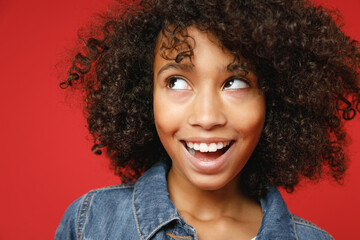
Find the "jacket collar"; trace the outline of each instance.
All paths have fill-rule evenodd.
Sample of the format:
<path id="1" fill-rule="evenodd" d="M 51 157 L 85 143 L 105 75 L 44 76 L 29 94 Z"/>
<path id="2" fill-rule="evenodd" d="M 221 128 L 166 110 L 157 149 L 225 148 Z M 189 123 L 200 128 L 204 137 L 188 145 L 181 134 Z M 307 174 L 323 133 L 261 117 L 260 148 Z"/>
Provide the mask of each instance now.
<path id="1" fill-rule="evenodd" d="M 269 239 L 284 239 L 289 240 L 296 239 L 294 229 L 294 225 L 292 219 L 292 215 L 288 209 L 280 193 L 276 187 L 273 187 L 269 189 L 265 198 L 261 199 L 261 204 L 263 212 L 263 217 L 262 222 L 257 235 L 256 240 Z"/>
<path id="2" fill-rule="evenodd" d="M 148 239 L 152 236 L 163 226 L 175 220 L 180 220 L 180 217 L 175 207 L 170 199 L 167 187 L 167 182 L 166 178 L 169 167 L 164 163 L 156 163 L 153 167 L 146 171 L 138 180 L 135 185 L 133 195 L 133 207 L 138 230 L 141 236 L 141 239 Z"/>
<path id="3" fill-rule="evenodd" d="M 146 240 L 152 236 L 162 227 L 173 221 L 178 221 L 183 222 L 175 207 L 170 199 L 167 187 L 167 183 L 166 179 L 167 173 L 170 167 L 164 163 L 156 163 L 153 167 L 146 171 L 138 180 L 135 185 L 133 195 L 133 208 L 138 230 L 142 239 Z M 275 239 L 284 239 L 288 240 L 295 239 L 294 226 L 292 220 L 292 216 L 287 207 L 279 191 L 274 187 L 269 189 L 265 198 L 261 199 L 261 204 L 263 212 L 263 219 L 257 235 L 256 240 Z"/>

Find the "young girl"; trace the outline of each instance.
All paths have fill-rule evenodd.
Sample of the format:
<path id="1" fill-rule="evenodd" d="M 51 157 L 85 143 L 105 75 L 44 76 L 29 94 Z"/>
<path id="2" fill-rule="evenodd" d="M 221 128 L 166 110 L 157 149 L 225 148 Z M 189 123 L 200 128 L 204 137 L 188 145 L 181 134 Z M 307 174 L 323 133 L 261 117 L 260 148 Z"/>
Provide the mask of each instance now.
<path id="1" fill-rule="evenodd" d="M 102 40 L 91 38 L 87 41 L 88 54 L 77 54 L 66 81 L 60 87 L 80 86 L 86 96 L 89 129 L 95 140 L 93 151 L 99 155 L 104 148 L 111 159 L 116 173 L 127 183 L 92 191 L 75 201 L 67 210 L 57 230 L 55 239 L 258 239 L 333 239 L 329 234 L 307 221 L 291 214 L 276 187 L 283 187 L 291 193 L 301 177 L 319 180 L 326 172 L 336 180 L 341 180 L 346 169 L 346 156 L 343 150 L 346 139 L 342 120 L 352 119 L 360 111 L 359 66 L 360 56 L 357 42 L 349 40 L 332 18 L 334 14 L 303 0 L 214 0 L 210 1 L 148 0 L 121 4 L 117 11 L 112 13 L 103 29 L 104 36 Z"/>

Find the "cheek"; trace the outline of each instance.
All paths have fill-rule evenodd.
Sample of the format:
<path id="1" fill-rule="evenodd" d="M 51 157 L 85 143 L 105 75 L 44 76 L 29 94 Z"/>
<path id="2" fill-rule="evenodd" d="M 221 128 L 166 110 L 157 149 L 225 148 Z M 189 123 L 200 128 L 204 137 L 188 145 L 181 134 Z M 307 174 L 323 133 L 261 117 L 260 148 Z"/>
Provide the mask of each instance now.
<path id="1" fill-rule="evenodd" d="M 167 126 L 168 128 L 171 123 L 170 123 L 166 125 L 166 121 L 163 120 L 166 119 L 168 114 L 166 112 L 164 108 L 164 104 L 161 103 L 161 99 L 157 98 L 159 97 L 154 96 L 154 111 L 155 125 L 158 133 L 161 139 L 162 133 L 167 131 Z"/>
<path id="2" fill-rule="evenodd" d="M 263 100 L 259 99 L 260 100 L 253 103 L 255 104 L 250 104 L 246 106 L 241 107 L 241 106 L 235 111 L 232 113 L 235 115 L 233 118 L 236 122 L 236 127 L 242 135 L 247 136 L 251 136 L 255 138 L 259 138 L 261 134 L 263 127 L 265 119 L 265 104 Z"/>
<path id="3" fill-rule="evenodd" d="M 154 112 L 155 124 L 160 138 L 164 145 L 165 138 L 168 138 L 174 135 L 174 134 L 178 129 L 181 124 L 181 108 L 175 104 L 172 104 L 169 100 L 164 94 L 155 92 L 154 97 Z"/>
<path id="4" fill-rule="evenodd" d="M 178 145 L 179 143 L 176 138 L 177 134 L 180 130 L 183 123 L 184 116 L 183 112 L 182 107 L 178 106 L 167 99 L 162 97 L 160 93 L 154 97 L 154 112 L 155 124 L 158 135 L 162 144 L 169 155 L 171 159 L 175 159 L 179 151 Z"/>

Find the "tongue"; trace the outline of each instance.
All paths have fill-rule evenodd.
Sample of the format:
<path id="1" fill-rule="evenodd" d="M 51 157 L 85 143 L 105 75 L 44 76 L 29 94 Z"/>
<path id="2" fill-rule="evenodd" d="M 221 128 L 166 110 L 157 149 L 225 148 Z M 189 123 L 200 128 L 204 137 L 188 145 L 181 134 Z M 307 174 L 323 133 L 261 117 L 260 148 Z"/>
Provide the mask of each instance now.
<path id="1" fill-rule="evenodd" d="M 220 150 L 219 150 L 215 152 L 205 152 L 195 151 L 195 153 L 194 157 L 195 157 L 201 160 L 206 161 L 210 161 L 216 159 L 221 156 L 224 152 Z"/>

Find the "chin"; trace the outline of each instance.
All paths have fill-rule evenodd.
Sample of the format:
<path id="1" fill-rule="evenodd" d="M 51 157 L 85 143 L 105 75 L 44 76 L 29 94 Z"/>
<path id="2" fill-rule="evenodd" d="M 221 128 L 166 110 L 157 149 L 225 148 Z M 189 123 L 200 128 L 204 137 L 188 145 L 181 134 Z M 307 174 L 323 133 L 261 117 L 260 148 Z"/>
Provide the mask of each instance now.
<path id="1" fill-rule="evenodd" d="M 199 179 L 194 179 L 193 184 L 196 187 L 201 190 L 206 191 L 215 191 L 220 190 L 224 188 L 230 184 L 236 183 L 237 184 L 234 179 L 225 180 L 221 179 L 213 179 L 217 177 L 213 176 L 207 176 Z"/>

